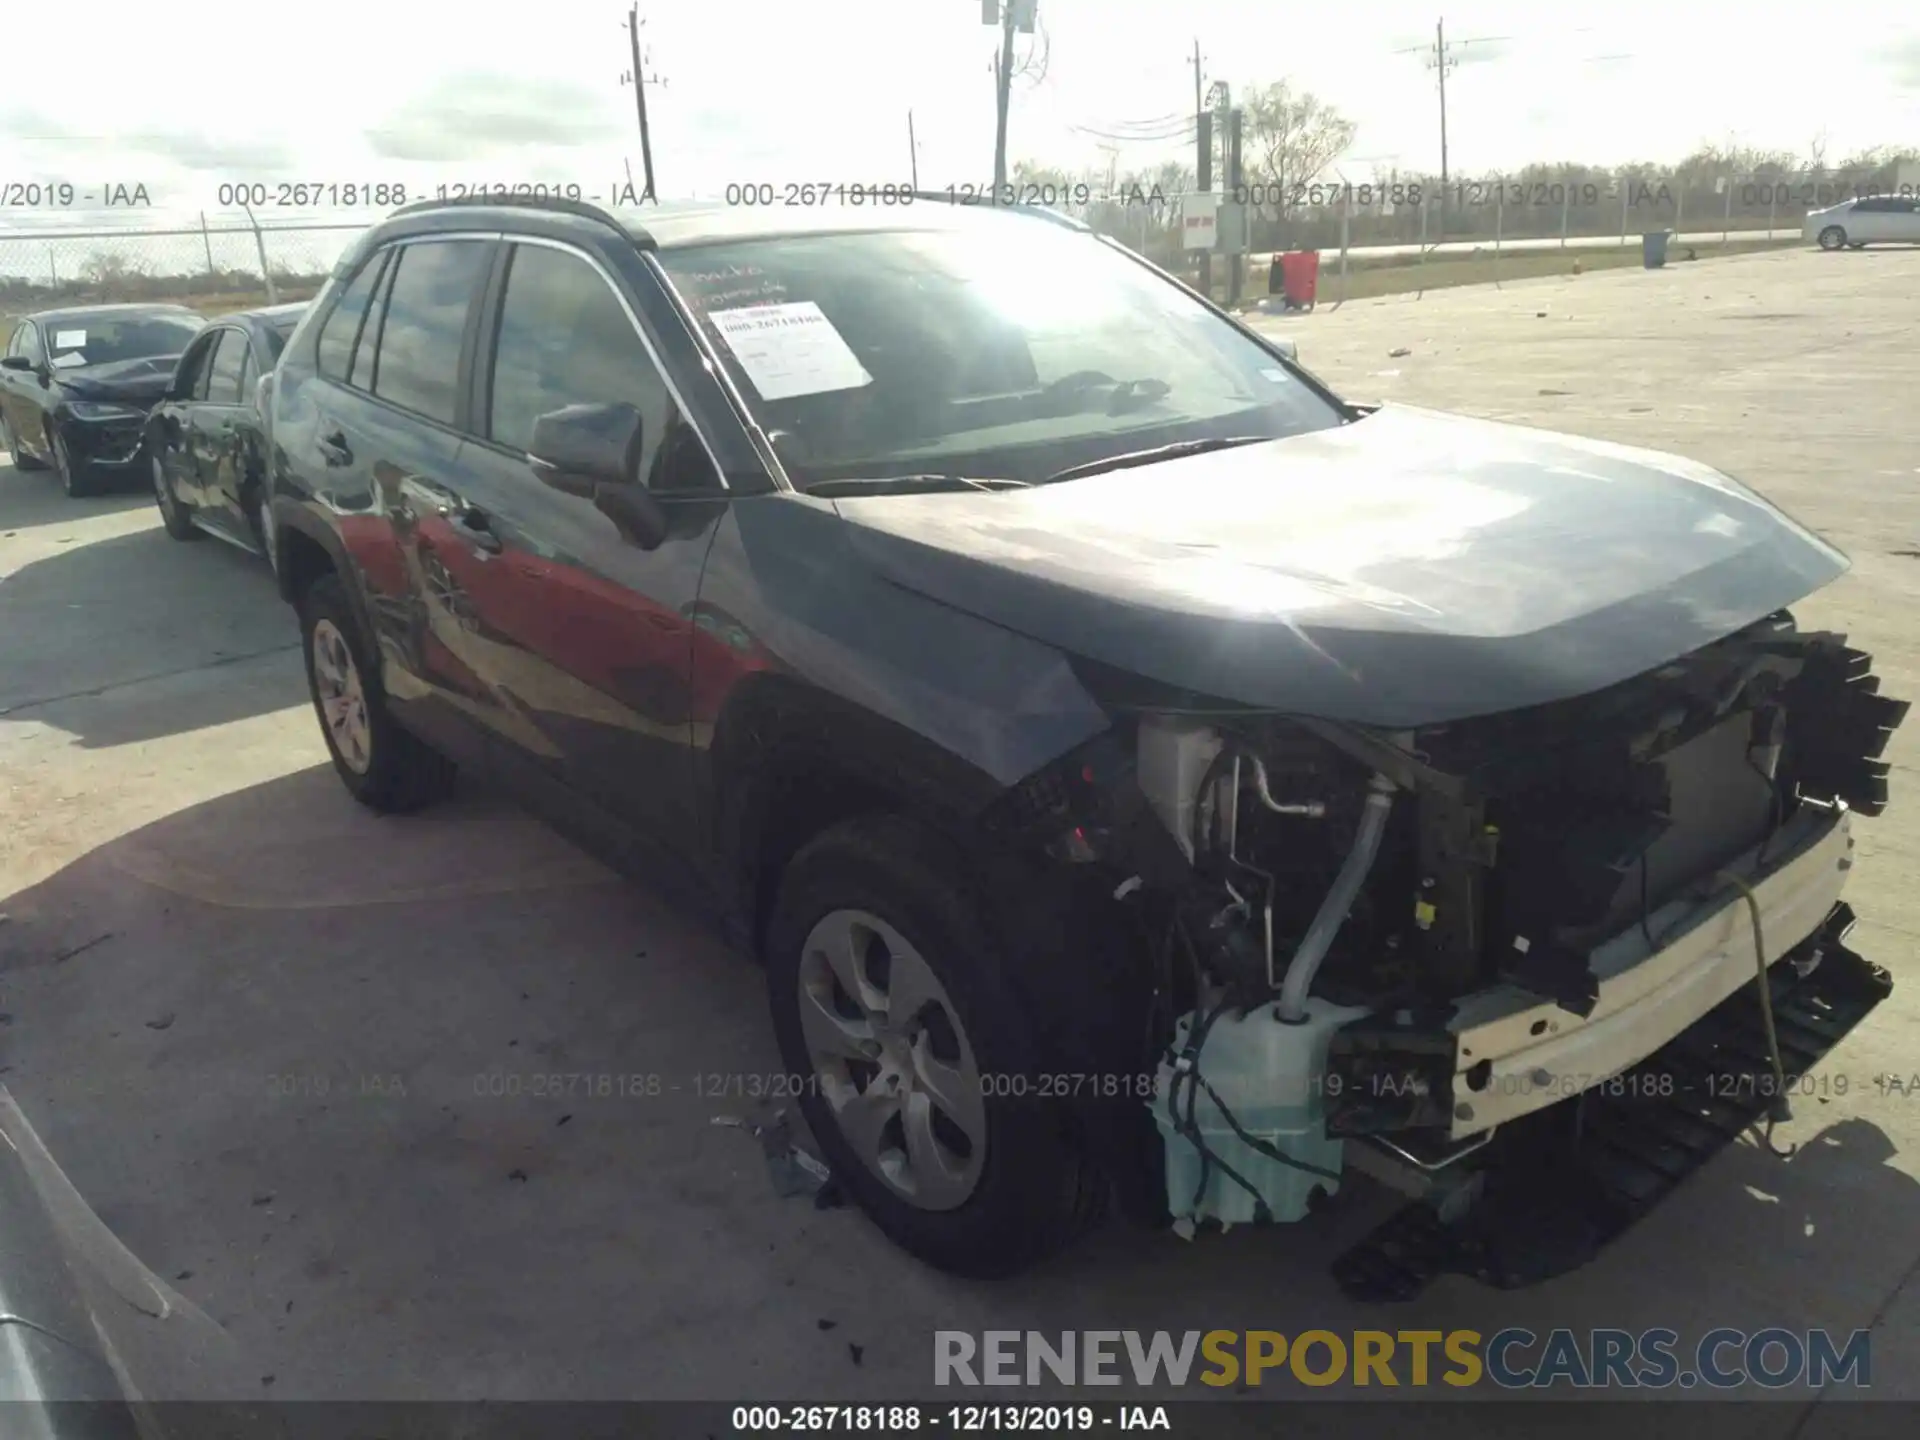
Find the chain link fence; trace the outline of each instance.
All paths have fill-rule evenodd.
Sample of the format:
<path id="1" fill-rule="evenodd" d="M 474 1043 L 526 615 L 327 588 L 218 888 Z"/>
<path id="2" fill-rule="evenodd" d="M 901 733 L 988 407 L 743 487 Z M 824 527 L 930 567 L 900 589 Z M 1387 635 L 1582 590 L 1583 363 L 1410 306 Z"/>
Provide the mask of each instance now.
<path id="1" fill-rule="evenodd" d="M 9 330 L 14 317 L 54 306 L 148 301 L 182 303 L 212 313 L 312 298 L 340 252 L 367 227 L 365 222 L 288 227 L 262 227 L 209 224 L 187 228 L 123 228 L 83 230 L 0 225 L 0 331 Z"/>
<path id="2" fill-rule="evenodd" d="M 1366 182 L 1320 181 L 1298 185 L 1250 184 L 1222 192 L 1244 206 L 1249 289 L 1265 291 L 1262 271 L 1271 253 L 1288 249 L 1330 252 L 1343 276 L 1349 265 L 1420 263 L 1441 247 L 1492 252 L 1636 244 L 1646 231 L 1665 230 L 1708 243 L 1792 239 L 1808 211 L 1869 194 L 1912 194 L 1916 186 L 1880 185 L 1821 172 L 1712 176 L 1533 168 L 1519 175 L 1470 178 L 1394 177 Z M 0 330 L 20 314 L 57 305 L 170 300 L 213 312 L 311 298 L 339 254 L 372 218 L 294 226 L 235 225 L 229 221 L 175 228 L 43 229 L 0 219 Z M 1177 274 L 1197 274 L 1196 253 L 1182 248 L 1183 194 L 1138 190 L 1108 196 L 1085 184 L 1066 184 L 1029 198 L 1075 216 Z"/>
<path id="3" fill-rule="evenodd" d="M 1431 255 L 1477 254 L 1497 266 L 1503 255 L 1566 249 L 1638 248 L 1644 233 L 1666 231 L 1694 247 L 1745 247 L 1797 240 L 1808 212 L 1871 194 L 1920 198 L 1920 184 L 1877 183 L 1817 172 L 1711 176 L 1635 171 L 1608 173 L 1577 167 L 1555 173 L 1535 167 L 1521 174 L 1450 178 L 1402 176 L 1368 182 L 1322 181 L 1297 185 L 1251 184 L 1218 192 L 1244 208 L 1244 251 L 1251 265 L 1248 289 L 1265 291 L 1264 271 L 1274 252 L 1319 250 L 1343 278 L 1351 266 L 1424 264 Z M 1135 192 L 1108 196 L 1087 185 L 1068 184 L 1032 197 L 1074 216 L 1176 273 L 1197 275 L 1197 253 L 1182 248 L 1183 193 Z M 1215 263 L 1215 290 L 1227 267 Z"/>

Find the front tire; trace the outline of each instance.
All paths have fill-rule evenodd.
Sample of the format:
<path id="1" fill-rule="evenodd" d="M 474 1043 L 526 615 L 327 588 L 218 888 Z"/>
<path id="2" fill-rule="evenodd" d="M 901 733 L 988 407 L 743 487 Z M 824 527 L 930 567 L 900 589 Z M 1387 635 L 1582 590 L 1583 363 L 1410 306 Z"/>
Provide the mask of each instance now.
<path id="1" fill-rule="evenodd" d="M 300 599 L 303 651 L 313 703 L 337 774 L 356 800 L 378 813 L 407 813 L 422 808 L 450 792 L 456 772 L 454 763 L 400 726 L 388 712 L 372 654 L 339 577 L 329 573 L 309 586 Z"/>
<path id="2" fill-rule="evenodd" d="M 24 453 L 20 448 L 18 440 L 5 420 L 0 418 L 0 437 L 4 437 L 4 443 L 12 466 L 18 471 L 30 471 L 44 468 L 43 462 Z"/>
<path id="3" fill-rule="evenodd" d="M 1845 230 L 1836 224 L 1821 230 L 1816 240 L 1822 250 L 1837 251 L 1848 244 Z"/>
<path id="4" fill-rule="evenodd" d="M 201 539 L 203 533 L 192 523 L 190 510 L 176 497 L 159 456 L 150 458 L 157 506 L 167 534 L 175 540 L 184 542 Z"/>
<path id="5" fill-rule="evenodd" d="M 76 466 L 64 439 L 56 428 L 51 428 L 51 448 L 54 460 L 54 469 L 64 492 L 69 498 L 88 498 L 99 494 L 99 482 L 83 468 Z"/>
<path id="6" fill-rule="evenodd" d="M 1034 1050 L 1020 1007 L 1001 975 L 1000 955 L 956 849 L 926 827 L 900 817 L 872 816 L 838 825 L 810 842 L 789 865 L 768 927 L 766 957 L 772 1019 L 787 1070 L 803 1080 L 797 1101 L 841 1186 L 894 1242 L 932 1266 L 968 1278 L 998 1278 L 1020 1272 L 1067 1245 L 1099 1216 L 1105 1193 L 1102 1178 L 1067 1139 L 1059 1111 L 1032 1086 Z"/>

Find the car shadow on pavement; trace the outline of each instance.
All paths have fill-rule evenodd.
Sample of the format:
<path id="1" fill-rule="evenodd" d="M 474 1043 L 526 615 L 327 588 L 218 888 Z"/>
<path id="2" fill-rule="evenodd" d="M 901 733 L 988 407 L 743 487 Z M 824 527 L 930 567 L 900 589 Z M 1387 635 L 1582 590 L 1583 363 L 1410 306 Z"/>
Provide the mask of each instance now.
<path id="1" fill-rule="evenodd" d="M 73 734 L 83 746 L 102 747 L 139 742 L 276 711 L 305 701 L 297 626 L 264 562 L 217 541 L 180 545 L 157 527 L 97 540 L 64 543 L 0 577 L 0 722 L 34 722 Z"/>
<path id="2" fill-rule="evenodd" d="M 154 506 L 153 495 L 145 487 L 134 486 L 93 497 L 77 498 L 66 496 L 50 471 L 18 471 L 0 459 L 0 539 L 38 526 L 70 523 L 99 515 L 119 513 Z"/>

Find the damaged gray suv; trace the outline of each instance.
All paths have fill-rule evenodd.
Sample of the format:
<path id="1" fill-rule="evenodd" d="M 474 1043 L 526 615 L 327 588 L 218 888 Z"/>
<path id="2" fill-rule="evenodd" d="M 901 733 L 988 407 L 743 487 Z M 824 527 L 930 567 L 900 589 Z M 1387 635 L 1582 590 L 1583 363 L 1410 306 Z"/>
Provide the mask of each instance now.
<path id="1" fill-rule="evenodd" d="M 1408 1192 L 1408 1206 L 1334 1263 L 1354 1294 L 1404 1297 L 1449 1268 L 1516 1285 L 1579 1264 L 1745 1126 L 1780 1115 L 1795 1082 L 1887 994 L 1889 978 L 1846 947 L 1852 823 L 1886 803 L 1885 742 L 1905 714 L 1842 635 L 1802 631 L 1786 609 L 1844 573 L 1846 558 L 1737 481 L 1672 456 L 1408 408 L 1350 405 L 1272 344 L 1127 251 L 1057 216 L 899 195 L 808 211 L 661 207 L 624 219 L 568 201 L 421 205 L 395 214 L 351 248 L 283 353 L 269 415 L 278 581 L 300 615 L 316 711 L 343 783 L 377 810 L 411 810 L 444 792 L 460 766 L 486 769 L 600 851 L 705 899 L 765 963 L 777 1040 L 802 1109 L 841 1187 L 906 1249 L 953 1272 L 1007 1275 L 1059 1248 L 1109 1206 L 1161 1228 L 1297 1221 L 1362 1173 Z"/>

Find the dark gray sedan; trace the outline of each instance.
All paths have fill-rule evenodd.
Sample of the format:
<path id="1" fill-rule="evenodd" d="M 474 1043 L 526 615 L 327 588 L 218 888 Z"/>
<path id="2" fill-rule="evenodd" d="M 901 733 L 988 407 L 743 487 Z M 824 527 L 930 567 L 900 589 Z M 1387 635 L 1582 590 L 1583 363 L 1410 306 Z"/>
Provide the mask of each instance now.
<path id="1" fill-rule="evenodd" d="M 301 302 L 224 315 L 210 322 L 181 356 L 165 393 L 148 418 L 146 449 L 158 506 L 170 536 L 187 541 L 208 533 L 256 553 L 271 556 L 269 509 L 263 504 L 267 452 L 260 393 L 307 304 Z"/>

